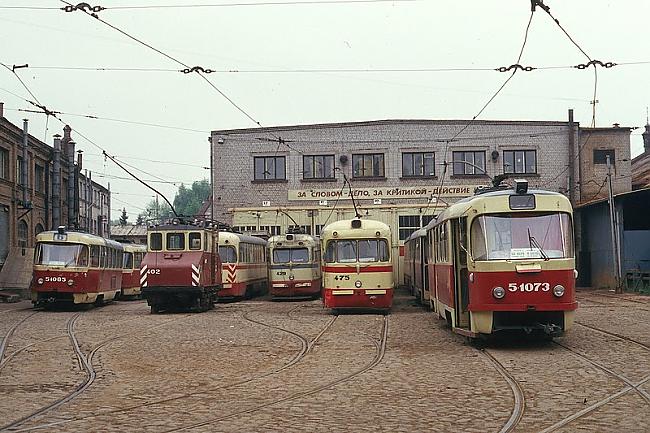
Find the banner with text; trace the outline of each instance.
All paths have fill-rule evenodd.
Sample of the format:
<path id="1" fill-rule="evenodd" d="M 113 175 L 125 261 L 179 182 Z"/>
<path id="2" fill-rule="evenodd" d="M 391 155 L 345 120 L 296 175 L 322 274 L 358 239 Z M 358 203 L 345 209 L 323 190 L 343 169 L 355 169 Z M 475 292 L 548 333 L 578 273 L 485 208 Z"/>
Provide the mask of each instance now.
<path id="1" fill-rule="evenodd" d="M 428 186 L 394 187 L 356 188 L 351 189 L 355 199 L 408 199 L 440 197 L 465 197 L 473 194 L 478 185 L 458 185 L 456 186 Z M 346 199 L 351 199 L 350 190 L 346 188 L 344 190 L 338 189 L 326 189 L 292 190 L 288 190 L 288 200 L 293 201 L 327 200 Z"/>

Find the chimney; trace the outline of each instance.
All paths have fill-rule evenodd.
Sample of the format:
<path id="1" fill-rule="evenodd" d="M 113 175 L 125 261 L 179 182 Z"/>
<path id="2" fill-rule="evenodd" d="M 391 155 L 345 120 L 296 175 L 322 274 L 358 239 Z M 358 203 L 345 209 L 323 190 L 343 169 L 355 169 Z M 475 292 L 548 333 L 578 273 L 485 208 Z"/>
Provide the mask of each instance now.
<path id="1" fill-rule="evenodd" d="M 649 123 L 645 125 L 645 130 L 642 134 L 644 146 L 644 150 L 646 153 L 650 152 L 650 123 Z"/>
<path id="2" fill-rule="evenodd" d="M 80 173 L 83 168 L 83 164 L 82 166 L 83 158 L 83 150 L 78 150 L 77 153 L 77 165 Z"/>
<path id="3" fill-rule="evenodd" d="M 4 116 L 4 103 L 2 102 L 0 102 L 0 118 L 3 118 Z"/>
<path id="4" fill-rule="evenodd" d="M 68 160 L 69 156 L 69 152 L 68 143 L 72 140 L 71 137 L 71 132 L 72 128 L 68 125 L 65 125 L 63 129 L 64 133 L 64 135 L 62 139 L 62 147 L 63 155 L 64 159 Z"/>
<path id="5" fill-rule="evenodd" d="M 54 137 L 53 168 L 52 181 L 52 226 L 57 229 L 61 224 L 61 143 L 61 136 L 57 134 Z"/>

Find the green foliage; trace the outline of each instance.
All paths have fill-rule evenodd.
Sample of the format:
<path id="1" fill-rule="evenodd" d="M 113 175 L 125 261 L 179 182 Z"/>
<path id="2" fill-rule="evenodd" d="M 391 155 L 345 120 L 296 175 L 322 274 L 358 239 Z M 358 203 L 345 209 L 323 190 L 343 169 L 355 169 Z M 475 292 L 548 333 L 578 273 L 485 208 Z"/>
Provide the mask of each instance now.
<path id="1" fill-rule="evenodd" d="M 119 224 L 123 226 L 124 226 L 127 224 L 128 216 L 126 211 L 124 207 L 122 210 L 122 213 L 119 219 Z"/>
<path id="2" fill-rule="evenodd" d="M 159 198 L 158 203 L 154 198 L 147 203 L 145 207 L 146 211 L 141 212 L 137 217 L 142 218 L 143 221 L 157 219 L 164 219 L 173 216 L 170 206 L 163 200 Z"/>
<path id="3" fill-rule="evenodd" d="M 175 197 L 173 203 L 176 212 L 180 215 L 193 216 L 198 214 L 203 203 L 211 194 L 209 181 L 206 179 L 193 182 L 191 188 L 188 188 L 181 184 Z"/>
<path id="4" fill-rule="evenodd" d="M 137 217 L 136 223 L 134 224 L 139 225 L 144 225 L 145 223 L 145 219 L 143 215 L 141 214 L 140 213 Z"/>

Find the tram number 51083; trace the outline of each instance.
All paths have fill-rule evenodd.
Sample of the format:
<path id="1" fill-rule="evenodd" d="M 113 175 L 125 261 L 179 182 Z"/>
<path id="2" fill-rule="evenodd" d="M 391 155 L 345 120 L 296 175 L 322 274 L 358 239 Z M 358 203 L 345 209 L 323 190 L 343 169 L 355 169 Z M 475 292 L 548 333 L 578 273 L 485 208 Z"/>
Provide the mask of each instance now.
<path id="1" fill-rule="evenodd" d="M 550 290 L 550 284 L 547 282 L 542 283 L 540 282 L 533 283 L 508 283 L 508 290 L 511 292 L 518 292 L 516 291 L 525 292 L 537 292 L 541 291 L 546 292 Z"/>

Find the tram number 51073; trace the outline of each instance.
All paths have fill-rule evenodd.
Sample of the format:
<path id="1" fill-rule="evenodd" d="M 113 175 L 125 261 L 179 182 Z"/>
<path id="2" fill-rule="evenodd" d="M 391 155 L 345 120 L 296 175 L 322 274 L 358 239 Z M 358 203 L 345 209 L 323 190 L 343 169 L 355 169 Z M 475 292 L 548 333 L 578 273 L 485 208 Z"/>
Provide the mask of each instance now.
<path id="1" fill-rule="evenodd" d="M 541 291 L 546 292 L 550 290 L 550 284 L 546 282 L 543 283 L 537 282 L 533 283 L 508 283 L 508 290 L 511 292 L 518 292 L 516 291 L 525 292 L 537 292 Z"/>

